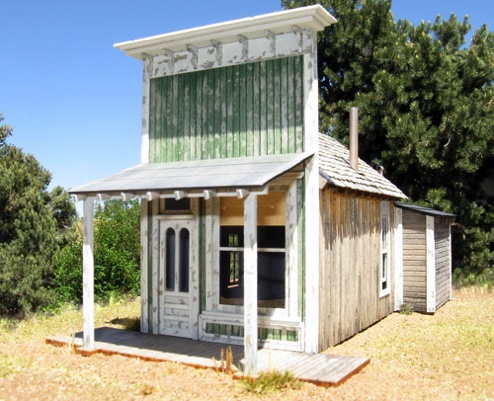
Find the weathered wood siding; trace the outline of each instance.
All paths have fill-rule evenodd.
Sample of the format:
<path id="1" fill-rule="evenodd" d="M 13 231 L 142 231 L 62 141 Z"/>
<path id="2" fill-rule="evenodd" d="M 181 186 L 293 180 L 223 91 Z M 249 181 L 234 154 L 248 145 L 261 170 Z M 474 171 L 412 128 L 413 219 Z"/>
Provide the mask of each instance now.
<path id="1" fill-rule="evenodd" d="M 426 216 L 406 209 L 403 212 L 403 303 L 411 303 L 416 311 L 426 312 L 427 308 L 426 301 L 426 296 L 427 284 L 426 286 L 427 273 L 426 269 L 427 263 L 426 232 Z"/>
<path id="2" fill-rule="evenodd" d="M 451 290 L 451 254 L 450 231 L 450 220 L 435 217 L 435 254 L 436 258 L 435 262 L 436 276 L 436 310 L 450 300 Z"/>
<path id="3" fill-rule="evenodd" d="M 150 102 L 149 157 L 150 162 L 163 162 L 292 153 L 304 151 L 303 125 L 304 121 L 303 88 L 303 55 L 237 65 L 150 79 Z"/>
<path id="4" fill-rule="evenodd" d="M 380 223 L 381 199 L 350 191 L 331 190 L 327 187 L 320 191 L 320 211 L 322 224 L 320 235 L 320 329 L 319 349 L 325 349 L 347 339 L 393 312 L 393 288 L 390 294 L 380 297 L 380 260 L 381 256 L 380 241 Z M 390 227 L 394 227 L 394 204 L 390 202 Z M 392 258 L 390 277 L 394 275 Z M 394 244 L 393 233 L 391 229 L 391 243 Z M 390 279 L 388 285 L 394 285 Z M 391 248 L 390 257 L 394 253 Z"/>

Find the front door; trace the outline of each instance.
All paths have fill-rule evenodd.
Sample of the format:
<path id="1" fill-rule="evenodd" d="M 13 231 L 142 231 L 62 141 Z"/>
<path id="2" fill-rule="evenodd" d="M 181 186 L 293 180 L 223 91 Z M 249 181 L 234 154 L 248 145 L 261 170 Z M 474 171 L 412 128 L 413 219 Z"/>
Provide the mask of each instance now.
<path id="1" fill-rule="evenodd" d="M 160 334 L 198 339 L 198 267 L 197 242 L 195 221 L 192 215 L 178 217 L 170 216 L 160 221 L 160 251 L 158 288 L 159 310 L 159 330 Z"/>

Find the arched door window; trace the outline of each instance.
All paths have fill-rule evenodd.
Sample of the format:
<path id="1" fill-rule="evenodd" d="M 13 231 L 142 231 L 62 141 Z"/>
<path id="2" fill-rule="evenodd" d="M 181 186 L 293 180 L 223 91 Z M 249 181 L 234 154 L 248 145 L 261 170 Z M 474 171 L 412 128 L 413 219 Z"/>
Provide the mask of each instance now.
<path id="1" fill-rule="evenodd" d="M 190 263 L 189 259 L 190 251 L 190 234 L 188 228 L 183 228 L 180 230 L 179 241 L 179 263 L 178 267 L 179 281 L 179 292 L 189 292 L 189 271 Z"/>
<path id="2" fill-rule="evenodd" d="M 166 286 L 166 291 L 175 291 L 175 265 L 176 257 L 175 253 L 176 241 L 176 234 L 174 228 L 168 228 L 166 232 L 166 259 L 165 257 L 166 264 L 165 268 Z"/>

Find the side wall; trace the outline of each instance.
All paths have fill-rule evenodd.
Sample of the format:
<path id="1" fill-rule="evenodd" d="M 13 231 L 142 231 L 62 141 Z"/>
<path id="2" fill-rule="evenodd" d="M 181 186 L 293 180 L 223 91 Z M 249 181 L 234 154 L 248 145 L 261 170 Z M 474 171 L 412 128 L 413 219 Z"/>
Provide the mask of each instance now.
<path id="1" fill-rule="evenodd" d="M 437 217 L 435 219 L 435 254 L 436 258 L 435 262 L 436 276 L 436 310 L 450 300 L 451 290 L 451 253 L 450 230 L 450 223 L 449 219 L 444 219 Z"/>
<path id="2" fill-rule="evenodd" d="M 336 190 L 325 187 L 320 193 L 320 215 L 322 224 L 320 231 L 320 253 L 321 257 L 320 268 L 320 336 L 319 345 L 322 350 L 342 342 L 393 312 L 394 308 L 394 287 L 387 296 L 379 297 L 381 281 L 380 282 L 381 236 L 380 225 L 381 199 L 353 192 Z M 394 204 L 390 201 L 390 227 L 394 227 Z M 389 276 L 389 285 L 394 286 L 392 281 L 394 261 L 390 260 L 391 269 Z M 390 230 L 390 244 L 394 243 L 393 230 Z M 394 254 L 392 248 L 389 256 Z"/>
<path id="3" fill-rule="evenodd" d="M 426 283 L 427 275 L 426 268 L 427 264 L 426 237 L 426 216 L 403 208 L 403 299 L 403 303 L 411 303 L 416 311 L 427 312 L 426 297 L 426 293 L 427 287 Z"/>

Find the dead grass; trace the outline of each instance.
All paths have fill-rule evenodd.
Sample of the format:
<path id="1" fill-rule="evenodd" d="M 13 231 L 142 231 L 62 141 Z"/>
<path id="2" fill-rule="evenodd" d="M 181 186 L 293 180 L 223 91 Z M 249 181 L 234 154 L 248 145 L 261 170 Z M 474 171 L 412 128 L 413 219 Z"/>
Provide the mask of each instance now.
<path id="1" fill-rule="evenodd" d="M 432 316 L 414 313 L 410 315 L 394 314 L 339 346 L 329 349 L 328 353 L 371 357 L 371 363 L 359 374 L 337 388 L 324 389 L 310 384 L 303 384 L 298 388 L 288 387 L 263 394 L 248 392 L 229 376 L 210 370 L 199 370 L 172 363 L 152 363 L 116 356 L 108 357 L 97 355 L 87 358 L 75 355 L 70 348 L 57 348 L 43 344 L 45 337 L 58 334 L 70 335 L 82 329 L 82 313 L 74 307 L 68 307 L 61 313 L 54 316 L 37 315 L 17 324 L 0 319 L 0 400 L 63 400 L 67 399 L 90 400 L 250 400 L 258 399 L 287 400 L 494 400 L 494 293 L 475 288 L 454 291 L 454 299 Z M 96 326 L 113 325 L 119 328 L 139 317 L 139 301 L 135 300 L 130 302 L 119 302 L 96 308 Z"/>

